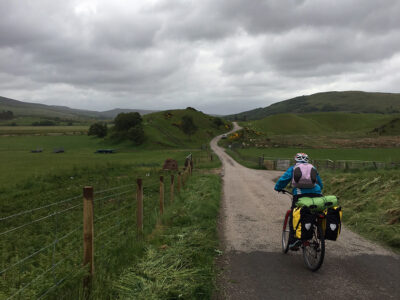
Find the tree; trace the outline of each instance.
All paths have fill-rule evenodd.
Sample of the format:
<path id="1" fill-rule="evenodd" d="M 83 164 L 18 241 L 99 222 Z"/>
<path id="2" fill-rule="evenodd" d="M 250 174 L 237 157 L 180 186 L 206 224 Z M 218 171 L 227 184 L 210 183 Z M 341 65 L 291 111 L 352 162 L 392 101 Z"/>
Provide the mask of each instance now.
<path id="1" fill-rule="evenodd" d="M 90 135 L 94 135 L 100 138 L 105 137 L 107 134 L 108 129 L 106 123 L 98 122 L 93 124 L 92 124 L 89 129 L 88 133 L 89 137 Z"/>
<path id="2" fill-rule="evenodd" d="M 127 133 L 127 135 L 128 139 L 132 141 L 137 145 L 139 145 L 143 143 L 145 139 L 145 134 L 143 128 L 141 124 L 139 124 L 135 126 L 130 128 Z"/>
<path id="3" fill-rule="evenodd" d="M 4 111 L 0 112 L 0 120 L 12 120 L 14 117 L 14 115 L 12 111 L 6 111 L 2 110 Z"/>
<path id="4" fill-rule="evenodd" d="M 136 126 L 137 125 L 142 123 L 142 119 L 139 113 L 135 112 L 131 112 L 129 113 L 122 113 L 118 114 L 116 118 L 114 120 L 115 126 L 115 130 L 119 132 L 123 131 L 127 131 L 131 128 Z"/>
<path id="5" fill-rule="evenodd" d="M 128 113 L 122 113 L 118 114 L 114 121 L 115 125 L 113 129 L 113 137 L 119 139 L 128 139 L 132 141 L 137 145 L 139 145 L 143 143 L 145 139 L 145 135 L 144 130 L 142 124 L 142 119 L 139 113 L 135 112 Z"/>
<path id="6" fill-rule="evenodd" d="M 216 117 L 213 122 L 216 127 L 218 128 L 222 125 L 224 125 L 224 123 L 222 119 L 218 117 Z"/>
<path id="7" fill-rule="evenodd" d="M 181 127 L 184 133 L 189 136 L 189 138 L 196 132 L 198 128 L 197 127 L 194 123 L 192 116 L 186 115 L 185 114 L 182 118 L 182 123 Z"/>

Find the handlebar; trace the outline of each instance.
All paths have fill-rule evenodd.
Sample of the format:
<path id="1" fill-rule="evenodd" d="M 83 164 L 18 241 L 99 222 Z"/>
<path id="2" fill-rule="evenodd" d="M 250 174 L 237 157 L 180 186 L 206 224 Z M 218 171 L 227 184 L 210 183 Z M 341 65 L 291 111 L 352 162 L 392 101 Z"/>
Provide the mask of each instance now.
<path id="1" fill-rule="evenodd" d="M 294 195 L 289 191 L 284 189 L 278 192 L 282 192 L 284 194 Z"/>

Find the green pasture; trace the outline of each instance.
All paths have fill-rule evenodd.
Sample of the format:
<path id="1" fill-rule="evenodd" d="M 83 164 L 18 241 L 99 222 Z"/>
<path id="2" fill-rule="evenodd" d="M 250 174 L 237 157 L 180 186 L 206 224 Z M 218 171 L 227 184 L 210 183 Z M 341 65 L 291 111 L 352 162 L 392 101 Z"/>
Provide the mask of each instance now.
<path id="1" fill-rule="evenodd" d="M 361 114 L 337 112 L 331 112 L 327 113 L 290 114 L 284 114 L 272 115 L 260 120 L 239 123 L 243 126 L 247 127 L 261 133 L 269 135 L 339 135 L 343 133 L 350 134 L 350 133 L 364 135 L 370 132 L 375 128 L 382 126 L 394 119 L 399 117 L 398 113 L 394 115 L 376 114 Z"/>
<path id="2" fill-rule="evenodd" d="M 313 159 L 348 160 L 374 161 L 391 162 L 400 162 L 400 148 L 359 148 L 361 149 L 351 148 L 325 149 L 297 148 L 245 148 L 243 149 L 236 149 L 234 150 L 243 156 L 254 157 L 259 157 L 264 155 L 265 158 L 291 158 L 298 152 L 304 152 L 308 154 L 312 160 Z"/>
<path id="3" fill-rule="evenodd" d="M 161 167 L 166 158 L 176 159 L 180 165 L 178 167 L 183 167 L 184 158 L 190 153 L 198 153 L 194 156 L 202 156 L 207 160 L 205 151 L 201 151 L 200 148 L 194 149 L 164 149 L 152 150 L 138 149 L 127 143 L 117 144 L 113 144 L 108 141 L 84 135 L 77 136 L 14 136 L 0 137 L 0 187 L 5 187 L 36 176 L 56 173 L 58 174 L 64 171 L 69 171 L 76 167 L 85 167 L 90 168 L 102 166 L 112 163 L 123 164 L 135 166 L 146 166 Z M 116 149 L 116 154 L 99 154 L 94 152 L 98 149 Z M 207 162 L 208 167 L 215 167 L 219 164 L 218 160 L 213 162 Z M 61 147 L 65 149 L 65 153 L 53 153 L 53 150 Z M 43 149 L 43 153 L 30 153 L 36 149 Z"/>
<path id="4" fill-rule="evenodd" d="M 45 135 L 58 134 L 62 135 L 71 134 L 86 134 L 89 127 L 86 125 L 81 125 L 79 126 L 0 126 L 0 137 L 6 135 Z"/>

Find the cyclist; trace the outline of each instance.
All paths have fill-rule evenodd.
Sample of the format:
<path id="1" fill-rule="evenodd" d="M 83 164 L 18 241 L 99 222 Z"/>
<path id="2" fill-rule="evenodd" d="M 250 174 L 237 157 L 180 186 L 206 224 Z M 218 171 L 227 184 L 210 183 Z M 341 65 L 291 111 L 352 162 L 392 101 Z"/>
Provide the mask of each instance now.
<path id="1" fill-rule="evenodd" d="M 316 175 L 316 181 L 313 187 L 305 188 L 297 188 L 293 187 L 293 199 L 291 208 L 294 208 L 299 198 L 304 197 L 318 197 L 322 196 L 323 183 L 315 167 L 311 166 Z M 309 164 L 309 158 L 307 154 L 303 153 L 297 153 L 294 158 L 297 163 L 293 166 L 289 167 L 287 171 L 280 177 L 276 184 L 274 189 L 280 193 L 289 183 L 293 181 L 294 175 L 294 168 L 300 164 Z M 290 231 L 289 236 L 289 249 L 296 250 L 301 243 L 302 242 L 294 237 L 294 232 L 292 224 L 292 215 L 290 215 L 289 224 Z"/>

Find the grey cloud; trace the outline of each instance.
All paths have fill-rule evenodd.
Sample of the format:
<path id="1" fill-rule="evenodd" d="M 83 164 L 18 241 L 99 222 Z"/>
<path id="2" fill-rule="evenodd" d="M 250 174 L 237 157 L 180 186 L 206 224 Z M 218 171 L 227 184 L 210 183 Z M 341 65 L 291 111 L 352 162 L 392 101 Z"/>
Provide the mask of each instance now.
<path id="1" fill-rule="evenodd" d="M 20 100 L 33 100 L 57 104 L 57 101 L 76 107 L 91 109 L 120 107 L 163 108 L 194 106 L 208 112 L 228 113 L 252 108 L 301 94 L 335 88 L 382 89 L 392 92 L 398 90 L 399 77 L 400 27 L 400 1 L 388 0 L 383 3 L 371 0 L 344 0 L 338 1 L 296 0 L 243 1 L 235 0 L 174 1 L 142 2 L 87 0 L 55 1 L 51 0 L 25 1 L 0 1 L 0 88 L 4 95 L 24 97 Z M 384 70 L 378 75 L 385 80 L 376 80 L 376 70 Z"/>

